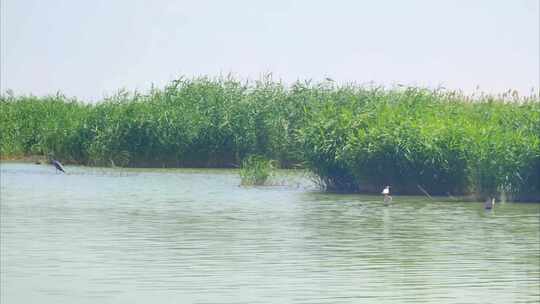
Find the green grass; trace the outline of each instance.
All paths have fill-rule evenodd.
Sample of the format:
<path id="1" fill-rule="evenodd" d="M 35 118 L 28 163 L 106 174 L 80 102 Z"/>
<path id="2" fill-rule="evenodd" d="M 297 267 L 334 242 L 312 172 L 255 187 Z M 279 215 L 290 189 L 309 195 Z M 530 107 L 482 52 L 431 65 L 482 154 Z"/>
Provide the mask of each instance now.
<path id="1" fill-rule="evenodd" d="M 232 78 L 182 78 L 161 89 L 154 89 L 146 93 L 122 93 L 95 104 L 88 104 L 60 95 L 41 97 L 4 95 L 0 96 L 0 151 L 3 158 L 50 154 L 66 162 L 90 165 L 156 167 L 239 167 L 250 154 L 273 160 L 281 167 L 303 166 L 314 172 L 328 191 L 365 192 L 379 192 L 383 185 L 391 184 L 396 193 L 417 194 L 420 186 L 431 194 L 474 195 L 481 196 L 506 194 L 517 199 L 540 199 L 540 100 L 538 96 L 523 98 L 512 96 L 483 96 L 474 98 L 453 92 L 434 91 L 417 88 L 368 88 L 352 85 L 337 86 L 330 82 L 317 83 L 301 82 L 286 86 L 267 77 L 255 82 L 242 82 Z"/>
<path id="2" fill-rule="evenodd" d="M 472 102 L 459 95 L 411 88 L 403 91 L 377 91 L 365 92 L 365 97 L 346 105 L 334 103 L 326 104 L 323 110 L 315 113 L 301 133 L 306 164 L 321 177 L 329 190 L 377 192 L 386 184 L 392 185 L 394 192 L 408 194 L 417 193 L 420 186 L 432 194 L 445 195 L 459 195 L 474 194 L 481 197 L 490 195 L 497 196 L 503 192 L 515 197 L 532 195 L 538 199 L 540 192 L 540 103 L 536 100 L 524 100 L 513 102 L 489 99 Z"/>
<path id="3" fill-rule="evenodd" d="M 242 162 L 242 166 L 240 170 L 241 184 L 244 185 L 264 185 L 274 174 L 276 167 L 274 161 L 265 158 L 260 156 L 253 155 L 248 157 Z"/>

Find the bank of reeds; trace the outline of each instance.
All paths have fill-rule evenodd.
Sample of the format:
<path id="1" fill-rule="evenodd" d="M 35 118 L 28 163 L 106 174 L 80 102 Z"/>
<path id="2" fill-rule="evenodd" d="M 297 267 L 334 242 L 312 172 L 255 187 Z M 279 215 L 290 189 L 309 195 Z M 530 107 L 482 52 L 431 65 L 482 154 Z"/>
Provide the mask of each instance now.
<path id="1" fill-rule="evenodd" d="M 285 166 L 301 162 L 301 149 L 295 144 L 294 133 L 303 122 L 305 109 L 302 103 L 292 102 L 290 95 L 282 85 L 267 79 L 249 84 L 228 78 L 220 79 L 198 78 L 175 81 L 163 89 L 155 89 L 146 94 L 130 93 L 121 93 L 91 106 L 59 95 L 50 97 L 14 96 L 4 95 L 1 99 L 2 140 L 0 146 L 3 157 L 32 154 L 52 154 L 67 161 L 90 165 L 156 166 L 185 167 L 226 167 L 239 166 L 245 156 L 255 154 L 276 160 Z"/>
<path id="2" fill-rule="evenodd" d="M 405 194 L 421 194 L 424 190 L 433 195 L 475 195 L 479 197 L 506 195 L 515 199 L 540 200 L 540 104 L 537 99 L 506 101 L 489 97 L 479 100 L 472 101 L 459 94 L 410 88 L 396 91 L 363 91 L 354 102 L 343 104 L 333 102 L 326 104 L 322 110 L 315 113 L 300 133 L 305 159 L 309 167 L 320 176 L 329 190 L 344 191 L 379 192 L 385 184 L 392 185 L 395 192 Z"/>
<path id="3" fill-rule="evenodd" d="M 182 78 L 161 89 L 154 89 L 147 93 L 121 93 L 94 104 L 83 103 L 60 95 L 45 97 L 3 95 L 0 99 L 0 150 L 3 158 L 30 155 L 52 155 L 65 161 L 90 165 L 193 167 L 238 167 L 248 155 L 257 155 L 274 160 L 283 167 L 302 164 L 317 174 L 328 190 L 375 192 L 388 183 L 399 193 L 420 193 L 420 187 L 431 194 L 455 195 L 474 194 L 481 196 L 506 194 L 518 198 L 540 199 L 540 98 L 493 97 L 485 96 L 473 99 L 456 93 L 410 88 L 382 89 L 349 85 L 337 86 L 330 82 L 317 83 L 299 82 L 287 87 L 268 78 L 255 82 L 243 82 L 230 78 Z"/>

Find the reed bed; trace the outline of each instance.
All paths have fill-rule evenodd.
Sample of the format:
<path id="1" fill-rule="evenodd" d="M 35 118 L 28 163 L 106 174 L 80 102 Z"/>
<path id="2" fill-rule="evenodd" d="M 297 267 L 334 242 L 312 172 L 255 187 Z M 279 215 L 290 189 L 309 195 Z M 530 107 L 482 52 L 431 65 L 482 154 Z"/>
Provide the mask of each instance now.
<path id="1" fill-rule="evenodd" d="M 526 99 L 511 101 L 489 98 L 471 101 L 459 94 L 409 88 L 404 90 L 390 91 L 363 91 L 355 101 L 344 105 L 336 102 L 327 103 L 323 109 L 315 113 L 300 133 L 306 165 L 320 176 L 329 190 L 342 191 L 378 192 L 385 185 L 392 185 L 395 192 L 405 194 L 421 194 L 425 191 L 433 195 L 473 195 L 479 197 L 507 195 L 515 199 L 521 198 L 539 200 L 540 194 L 540 104 L 537 99 Z"/>
<path id="2" fill-rule="evenodd" d="M 60 95 L 46 97 L 2 95 L 0 99 L 0 151 L 3 158 L 37 155 L 53 156 L 67 162 L 103 166 L 198 167 L 239 167 L 249 155 L 258 155 L 285 167 L 302 166 L 314 172 L 328 191 L 376 192 L 389 183 L 396 192 L 406 194 L 427 193 L 441 195 L 509 196 L 515 199 L 540 200 L 540 100 L 537 96 L 522 98 L 510 95 L 470 97 L 459 93 L 417 88 L 400 88 L 388 89 L 350 85 L 337 86 L 332 82 L 313 83 L 300 81 L 288 87 L 268 77 L 256 82 L 244 82 L 231 78 L 202 78 L 180 78 L 162 89 L 155 88 L 146 93 L 121 93 L 92 105 Z"/>

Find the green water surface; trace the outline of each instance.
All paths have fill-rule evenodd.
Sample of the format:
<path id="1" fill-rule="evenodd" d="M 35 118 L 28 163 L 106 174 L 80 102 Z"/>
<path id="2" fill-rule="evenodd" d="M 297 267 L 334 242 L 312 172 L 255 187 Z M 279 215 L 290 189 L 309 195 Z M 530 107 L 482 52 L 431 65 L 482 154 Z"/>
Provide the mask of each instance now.
<path id="1" fill-rule="evenodd" d="M 430 201 L 420 197 L 395 197 L 392 206 L 383 206 L 382 197 L 320 193 L 305 180 L 291 182 L 289 186 L 269 187 L 241 187 L 237 171 L 227 170 L 100 169 L 68 166 L 68 175 L 59 174 L 49 165 L 1 163 L 0 303 L 318 303 L 538 303 L 540 299 L 540 204 L 513 203 L 497 204 L 493 211 L 485 211 L 480 203 Z"/>

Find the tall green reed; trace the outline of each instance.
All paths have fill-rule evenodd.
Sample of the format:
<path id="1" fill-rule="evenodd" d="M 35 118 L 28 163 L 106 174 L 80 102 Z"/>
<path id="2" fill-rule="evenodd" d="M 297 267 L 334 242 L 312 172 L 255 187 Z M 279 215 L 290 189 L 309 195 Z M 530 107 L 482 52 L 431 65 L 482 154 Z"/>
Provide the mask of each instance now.
<path id="1" fill-rule="evenodd" d="M 243 82 L 230 77 L 212 78 L 180 78 L 161 89 L 155 88 L 144 94 L 123 92 L 95 104 L 86 104 L 59 94 L 47 97 L 0 95 L 0 151 L 3 157 L 52 154 L 66 161 L 90 165 L 190 167 L 237 167 L 251 154 L 273 159 L 285 168 L 301 164 L 317 174 L 328 190 L 378 192 L 383 185 L 391 184 L 396 192 L 416 194 L 420 187 L 432 194 L 473 194 L 481 196 L 506 194 L 517 197 L 540 197 L 540 104 L 539 97 L 520 98 L 513 94 L 498 97 L 488 96 L 471 97 L 459 93 L 417 88 L 401 88 L 389 89 L 351 85 L 339 86 L 332 82 L 315 83 L 300 81 L 288 86 L 267 76 L 255 82 Z"/>

